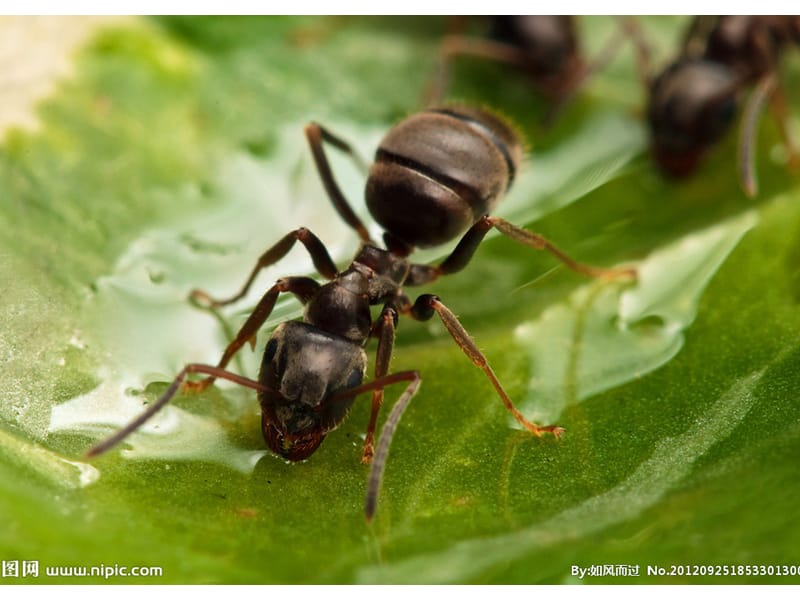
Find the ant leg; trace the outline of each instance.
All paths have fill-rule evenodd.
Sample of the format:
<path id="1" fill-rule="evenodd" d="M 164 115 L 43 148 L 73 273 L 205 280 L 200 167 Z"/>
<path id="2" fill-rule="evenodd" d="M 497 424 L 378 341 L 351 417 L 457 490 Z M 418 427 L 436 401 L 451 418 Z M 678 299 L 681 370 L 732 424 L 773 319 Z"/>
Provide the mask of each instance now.
<path id="1" fill-rule="evenodd" d="M 386 376 L 388 372 L 393 350 L 397 320 L 397 311 L 392 307 L 387 305 L 383 309 L 379 318 L 376 322 L 375 332 L 378 338 L 378 345 L 376 355 L 375 379 L 378 380 Z M 376 427 L 378 415 L 383 401 L 383 388 L 378 388 L 372 392 L 371 412 L 362 455 L 362 464 L 371 464 L 374 454 L 374 434 Z"/>
<path id="2" fill-rule="evenodd" d="M 312 24 L 294 28 L 289 35 L 290 40 L 292 45 L 298 48 L 313 48 L 327 41 L 337 33 L 353 19 L 349 16 L 334 15 L 325 17 L 324 20 L 315 20 Z"/>
<path id="3" fill-rule="evenodd" d="M 325 152 L 323 142 L 329 143 L 351 157 L 362 170 L 369 169 L 366 164 L 349 144 L 328 131 L 317 123 L 311 122 L 305 128 L 305 134 L 308 140 L 317 170 L 328 195 L 336 210 L 346 223 L 356 231 L 363 242 L 372 243 L 367 229 L 353 210 L 336 182 Z"/>
<path id="4" fill-rule="evenodd" d="M 490 40 L 467 37 L 459 35 L 448 35 L 443 39 L 440 49 L 439 61 L 432 81 L 428 84 L 424 97 L 424 106 L 432 106 L 441 103 L 443 96 L 449 85 L 451 61 L 457 56 L 475 57 L 509 64 L 519 67 L 524 66 L 528 60 L 525 52 L 511 45 Z"/>
<path id="5" fill-rule="evenodd" d="M 741 183 L 746 195 L 751 198 L 757 194 L 757 183 L 754 162 L 755 138 L 757 126 L 765 101 L 776 90 L 777 80 L 773 72 L 760 80 L 751 94 L 746 105 L 742 119 L 738 147 L 739 154 L 738 167 Z"/>
<path id="6" fill-rule="evenodd" d="M 136 430 L 167 404 L 179 390 L 187 376 L 194 373 L 204 373 L 217 378 L 223 378 L 256 390 L 260 392 L 266 391 L 266 387 L 256 381 L 241 376 L 219 368 L 208 365 L 196 363 L 192 363 L 185 366 L 158 400 L 151 405 L 140 415 L 116 433 L 95 445 L 86 452 L 85 457 L 90 458 L 100 455 L 112 448 Z"/>
<path id="7" fill-rule="evenodd" d="M 486 215 L 480 219 L 466 232 L 450 255 L 439 266 L 412 265 L 405 285 L 414 286 L 432 282 L 442 275 L 452 274 L 461 270 L 469 263 L 484 237 L 493 227 L 509 238 L 537 250 L 547 250 L 572 270 L 587 276 L 609 280 L 626 279 L 635 279 L 637 275 L 636 270 L 630 267 L 605 269 L 593 267 L 578 262 L 567 255 L 542 236 L 518 227 L 498 217 Z"/>
<path id="8" fill-rule="evenodd" d="M 748 197 L 753 197 L 757 192 L 754 162 L 756 129 L 765 101 L 769 97 L 784 145 L 789 154 L 789 163 L 792 168 L 797 164 L 796 152 L 793 146 L 788 129 L 788 114 L 785 104 L 785 98 L 781 89 L 773 53 L 773 41 L 765 29 L 761 28 L 753 34 L 753 59 L 766 64 L 767 71 L 757 83 L 747 103 L 741 125 L 739 143 L 739 170 L 743 189 Z"/>
<path id="9" fill-rule="evenodd" d="M 633 45 L 637 74 L 640 81 L 645 89 L 651 88 L 651 70 L 650 66 L 652 50 L 650 45 L 646 41 L 643 31 L 638 21 L 632 17 L 622 17 L 620 23 L 622 30 L 631 40 Z"/>
<path id="10" fill-rule="evenodd" d="M 548 126 L 552 124 L 558 116 L 577 94 L 595 74 L 603 70 L 617 55 L 626 37 L 632 38 L 635 44 L 641 44 L 646 54 L 648 50 L 641 37 L 638 25 L 634 24 L 629 25 L 628 20 L 633 21 L 632 17 L 620 19 L 618 28 L 612 35 L 594 58 L 586 64 L 581 63 L 574 74 L 569 79 L 563 87 L 563 92 L 559 93 L 543 119 L 543 123 Z M 639 55 L 637 51 L 637 67 L 641 72 L 646 66 L 639 67 Z"/>
<path id="11" fill-rule="evenodd" d="M 488 363 L 486 358 L 453 313 L 443 304 L 437 296 L 429 294 L 419 296 L 409 311 L 413 319 L 420 320 L 429 320 L 436 312 L 456 343 L 470 360 L 485 373 L 500 397 L 505 407 L 524 428 L 538 436 L 544 433 L 552 433 L 557 439 L 566 431 L 561 427 L 553 425 L 549 426 L 541 426 L 527 420 L 515 406 Z"/>
<path id="12" fill-rule="evenodd" d="M 241 290 L 233 296 L 224 300 L 216 300 L 210 297 L 206 292 L 196 289 L 191 292 L 190 299 L 200 304 L 204 304 L 208 307 L 218 308 L 236 302 L 245 296 L 261 270 L 276 263 L 287 255 L 298 240 L 303 244 L 311 256 L 314 266 L 321 275 L 329 280 L 333 280 L 337 274 L 337 269 L 323 243 L 308 229 L 301 227 L 285 236 L 261 256 Z"/>
<path id="13" fill-rule="evenodd" d="M 390 445 L 400 420 L 422 381 L 417 371 L 403 371 L 375 379 L 370 382 L 340 393 L 334 396 L 329 400 L 336 401 L 351 398 L 367 391 L 383 390 L 387 386 L 407 380 L 409 383 L 395 404 L 382 429 L 377 450 L 370 471 L 365 502 L 365 515 L 367 522 L 371 521 L 375 514 L 380 487 Z"/>
<path id="14" fill-rule="evenodd" d="M 800 153 L 790 133 L 789 120 L 789 112 L 787 105 L 785 90 L 779 80 L 774 91 L 771 96 L 771 109 L 777 121 L 780 134 L 788 154 L 788 163 L 790 168 L 795 170 L 800 169 Z"/>
<path id="15" fill-rule="evenodd" d="M 702 56 L 705 52 L 708 39 L 710 35 L 717 23 L 718 17 L 706 15 L 701 16 L 695 16 L 682 41 L 680 58 L 697 58 Z"/>
<path id="16" fill-rule="evenodd" d="M 624 279 L 635 279 L 637 275 L 636 269 L 630 267 L 613 269 L 595 268 L 576 261 L 564 253 L 545 238 L 539 235 L 518 227 L 498 217 L 488 216 L 483 218 L 504 235 L 518 242 L 538 250 L 545 250 L 551 253 L 573 271 L 592 277 L 611 280 Z"/>
<path id="17" fill-rule="evenodd" d="M 319 283 L 309 277 L 289 277 L 279 279 L 266 293 L 258 303 L 235 337 L 226 348 L 217 366 L 218 369 L 224 369 L 236 352 L 247 342 L 254 346 L 257 332 L 269 316 L 274 308 L 279 293 L 286 292 L 292 293 L 304 304 L 310 300 L 320 287 Z M 198 392 L 203 390 L 213 383 L 216 375 L 212 375 L 196 382 L 188 382 L 184 383 L 184 389 Z"/>

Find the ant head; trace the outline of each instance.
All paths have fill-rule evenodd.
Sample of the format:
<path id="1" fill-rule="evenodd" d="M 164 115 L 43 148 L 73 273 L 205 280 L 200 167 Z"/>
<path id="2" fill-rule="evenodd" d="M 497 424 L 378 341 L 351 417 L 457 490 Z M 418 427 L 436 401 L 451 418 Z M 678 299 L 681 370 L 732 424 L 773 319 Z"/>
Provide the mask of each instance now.
<path id="1" fill-rule="evenodd" d="M 704 60 L 690 59 L 675 62 L 653 81 L 650 88 L 648 112 L 647 116 L 651 135 L 651 149 L 657 162 L 662 169 L 671 175 L 680 176 L 688 174 L 707 148 L 719 140 L 731 126 L 736 113 L 739 84 L 736 74 L 724 65 Z"/>

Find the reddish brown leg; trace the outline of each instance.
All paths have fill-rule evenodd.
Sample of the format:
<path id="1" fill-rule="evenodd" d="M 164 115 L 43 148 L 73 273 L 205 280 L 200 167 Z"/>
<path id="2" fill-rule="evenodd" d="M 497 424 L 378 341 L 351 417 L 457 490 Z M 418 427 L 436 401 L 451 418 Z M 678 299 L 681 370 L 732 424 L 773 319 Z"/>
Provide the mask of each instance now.
<path id="1" fill-rule="evenodd" d="M 633 45 L 634 56 L 637 75 L 644 89 L 649 91 L 652 79 L 651 72 L 651 47 L 647 42 L 643 31 L 637 19 L 633 17 L 621 17 L 620 24 L 624 32 L 630 39 Z"/>
<path id="2" fill-rule="evenodd" d="M 551 125 L 558 116 L 593 76 L 607 67 L 618 53 L 626 37 L 630 37 L 638 48 L 639 43 L 646 48 L 640 35 L 640 31 L 637 23 L 629 24 L 632 18 L 621 18 L 619 26 L 595 57 L 585 64 L 580 63 L 574 74 L 564 83 L 562 90 L 555 96 L 554 101 L 543 120 L 545 125 Z M 637 69 L 639 53 L 637 50 Z"/>
<path id="3" fill-rule="evenodd" d="M 626 37 L 632 38 L 635 43 L 639 43 L 645 46 L 640 30 L 635 26 L 629 25 L 629 18 L 621 18 L 618 24 L 618 27 L 595 57 L 589 61 L 580 76 L 582 80 L 604 69 L 615 57 L 619 51 Z"/>
<path id="4" fill-rule="evenodd" d="M 363 242 L 371 243 L 369 234 L 365 226 L 355 213 L 342 192 L 336 181 L 325 152 L 323 142 L 328 143 L 349 155 L 362 170 L 367 170 L 367 165 L 347 142 L 336 136 L 317 123 L 312 122 L 306 126 L 305 131 L 319 175 L 330 199 L 336 210 L 346 223 L 356 231 Z"/>
<path id="5" fill-rule="evenodd" d="M 266 391 L 265 387 L 258 382 L 213 366 L 195 363 L 191 363 L 185 366 L 176 377 L 162 396 L 134 420 L 111 436 L 92 447 L 85 454 L 88 459 L 104 453 L 116 445 L 136 430 L 166 405 L 181 387 L 188 375 L 195 373 L 203 373 L 213 377 L 226 379 L 261 392 Z"/>
<path id="6" fill-rule="evenodd" d="M 791 169 L 796 170 L 800 169 L 800 151 L 795 143 L 790 132 L 789 124 L 790 118 L 784 88 L 778 80 L 776 88 L 770 97 L 771 102 L 770 106 L 777 122 L 780 134 L 788 155 L 788 164 Z"/>
<path id="7" fill-rule="evenodd" d="M 789 113 L 784 90 L 779 78 L 778 67 L 774 62 L 772 41 L 765 30 L 761 30 L 755 34 L 754 42 L 757 54 L 761 61 L 770 65 L 768 72 L 758 81 L 747 103 L 740 130 L 739 149 L 739 168 L 741 181 L 746 194 L 751 197 L 757 193 L 754 162 L 756 129 L 760 115 L 763 111 L 763 106 L 768 98 L 787 154 L 789 168 L 794 169 L 800 168 L 800 154 L 796 148 L 789 130 Z"/>
<path id="8" fill-rule="evenodd" d="M 524 428 L 538 436 L 544 433 L 551 433 L 557 438 L 563 434 L 564 428 L 557 426 L 541 426 L 527 420 L 515 406 L 488 363 L 486 358 L 452 312 L 435 295 L 425 294 L 418 297 L 410 311 L 411 316 L 418 320 L 429 320 L 434 313 L 438 315 L 455 342 L 472 362 L 485 373 L 500 397 L 505 407 Z"/>
<path id="9" fill-rule="evenodd" d="M 492 226 L 508 237 L 514 240 L 537 250 L 544 250 L 551 253 L 568 267 L 574 271 L 590 277 L 613 280 L 622 279 L 635 279 L 637 274 L 634 268 L 607 269 L 592 267 L 576 261 L 567 255 L 542 236 L 518 227 L 498 217 L 483 217 L 488 220 Z"/>
<path id="10" fill-rule="evenodd" d="M 468 264 L 485 236 L 493 227 L 513 240 L 535 249 L 548 251 L 575 272 L 591 277 L 609 280 L 635 279 L 637 275 L 635 268 L 604 269 L 589 266 L 574 260 L 542 236 L 518 227 L 501 218 L 487 215 L 478 220 L 464 235 L 450 255 L 439 266 L 413 265 L 405 284 L 410 286 L 421 285 L 432 282 L 442 275 L 458 272 Z"/>
<path id="11" fill-rule="evenodd" d="M 385 306 L 376 324 L 375 333 L 378 340 L 375 371 L 375 380 L 380 380 L 387 375 L 393 351 L 397 314 L 393 307 Z M 362 457 L 362 464 L 371 464 L 374 454 L 374 434 L 376 427 L 378 415 L 384 398 L 383 387 L 374 390 L 372 394 L 371 411 Z"/>
<path id="12" fill-rule="evenodd" d="M 261 270 L 276 263 L 288 254 L 297 241 L 301 242 L 310 254 L 314 265 L 318 272 L 328 280 L 332 280 L 336 277 L 337 271 L 336 267 L 323 243 L 308 229 L 301 227 L 285 236 L 261 256 L 241 290 L 233 296 L 224 300 L 215 300 L 202 290 L 193 290 L 190 296 L 191 299 L 199 304 L 217 308 L 236 302 L 245 296 Z"/>
<path id="13" fill-rule="evenodd" d="M 216 368 L 224 369 L 235 354 L 247 341 L 254 345 L 257 332 L 272 312 L 279 294 L 283 292 L 293 293 L 304 305 L 319 288 L 319 284 L 312 279 L 305 277 L 290 277 L 279 279 L 266 293 L 258 303 L 235 337 L 226 348 Z M 184 389 L 199 392 L 206 388 L 213 383 L 215 376 L 211 376 L 196 382 L 188 382 L 184 383 Z"/>
<path id="14" fill-rule="evenodd" d="M 714 16 L 704 15 L 694 17 L 691 24 L 687 30 L 681 45 L 681 58 L 696 58 L 700 57 L 704 54 L 709 36 L 713 30 L 717 23 L 718 17 Z"/>
<path id="15" fill-rule="evenodd" d="M 501 42 L 458 35 L 449 35 L 444 38 L 441 46 L 439 60 L 435 74 L 432 80 L 428 85 L 424 96 L 424 106 L 431 106 L 438 105 L 442 100 L 449 85 L 451 62 L 456 56 L 475 57 L 505 63 L 520 67 L 526 65 L 527 57 L 524 52 L 513 46 Z"/>

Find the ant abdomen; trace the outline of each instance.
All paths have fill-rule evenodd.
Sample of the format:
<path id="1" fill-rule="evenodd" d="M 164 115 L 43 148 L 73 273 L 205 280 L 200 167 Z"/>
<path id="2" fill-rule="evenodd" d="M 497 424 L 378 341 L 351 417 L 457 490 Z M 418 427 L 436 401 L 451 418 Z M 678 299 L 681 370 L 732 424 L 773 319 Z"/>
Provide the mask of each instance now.
<path id="1" fill-rule="evenodd" d="M 513 180 L 518 165 L 522 158 L 522 144 L 513 129 L 498 117 L 480 109 L 456 107 L 425 111 L 405 119 L 391 129 L 379 145 L 366 187 L 366 201 L 370 212 L 379 224 L 411 247 L 430 247 L 445 243 L 455 238 L 495 207 Z"/>

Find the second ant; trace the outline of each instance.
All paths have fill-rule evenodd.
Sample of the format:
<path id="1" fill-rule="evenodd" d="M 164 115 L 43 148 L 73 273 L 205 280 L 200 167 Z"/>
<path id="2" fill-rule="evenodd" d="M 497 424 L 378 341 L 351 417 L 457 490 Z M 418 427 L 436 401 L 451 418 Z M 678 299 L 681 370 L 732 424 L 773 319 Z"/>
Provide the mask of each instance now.
<path id="1" fill-rule="evenodd" d="M 620 21 L 619 27 L 596 56 L 589 60 L 584 54 L 575 17 L 559 15 L 502 15 L 488 18 L 488 30 L 483 37 L 452 33 L 444 37 L 440 49 L 436 72 L 426 92 L 425 99 L 427 105 L 440 104 L 449 86 L 453 60 L 460 57 L 482 59 L 516 68 L 551 105 L 543 121 L 549 124 L 591 77 L 611 62 L 630 32 L 624 21 Z M 454 25 L 459 29 L 463 20 L 459 18 Z"/>
<path id="2" fill-rule="evenodd" d="M 765 101 L 769 99 L 785 146 L 789 154 L 788 164 L 793 168 L 800 166 L 800 157 L 791 140 L 785 96 L 780 82 L 779 63 L 782 54 L 790 44 L 800 45 L 800 16 L 728 16 L 724 17 L 696 17 L 688 31 L 679 57 L 654 78 L 642 73 L 648 92 L 647 118 L 651 134 L 651 149 L 655 161 L 664 172 L 675 177 L 683 177 L 693 172 L 706 152 L 724 136 L 733 124 L 742 92 L 749 87 L 753 90 L 744 110 L 740 132 L 738 168 L 742 187 L 749 198 L 757 194 L 757 187 L 753 155 L 754 151 L 756 126 Z M 639 63 L 646 64 L 646 57 Z"/>

